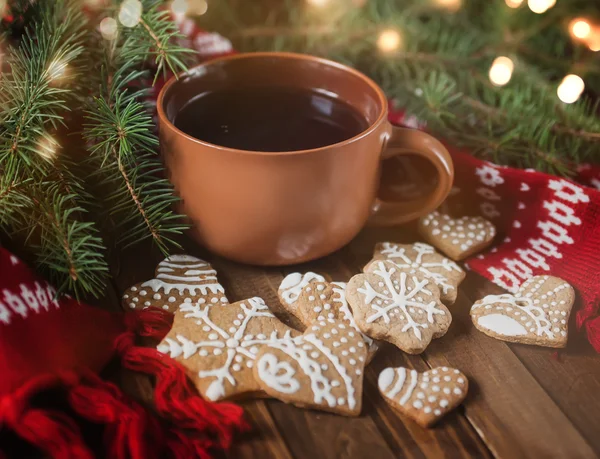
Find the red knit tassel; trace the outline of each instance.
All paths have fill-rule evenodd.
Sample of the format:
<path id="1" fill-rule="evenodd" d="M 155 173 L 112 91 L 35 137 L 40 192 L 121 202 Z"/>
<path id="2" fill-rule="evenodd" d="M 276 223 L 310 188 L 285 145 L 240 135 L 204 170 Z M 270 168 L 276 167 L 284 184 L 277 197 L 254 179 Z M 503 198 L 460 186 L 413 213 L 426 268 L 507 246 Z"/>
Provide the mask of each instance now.
<path id="1" fill-rule="evenodd" d="M 29 381 L 15 392 L 0 399 L 0 425 L 4 424 L 16 434 L 51 457 L 57 459 L 93 459 L 93 455 L 86 446 L 81 435 L 79 428 L 73 419 L 62 413 L 51 410 L 35 409 L 28 406 L 31 397 L 43 390 L 54 386 L 61 385 L 61 379 L 55 376 L 43 376 Z"/>
<path id="2" fill-rule="evenodd" d="M 164 443 L 161 427 L 157 419 L 149 412 L 137 403 L 126 398 L 119 388 L 113 384 L 102 380 L 94 374 L 86 374 L 85 383 L 72 388 L 69 394 L 69 400 L 72 408 L 81 416 L 96 423 L 105 424 L 105 444 L 107 457 L 118 459 L 135 459 L 158 458 Z"/>
<path id="3" fill-rule="evenodd" d="M 173 322 L 173 314 L 155 307 L 148 307 L 148 308 L 126 314 L 125 321 L 128 330 L 133 331 L 139 336 L 153 338 L 161 341 L 171 329 Z"/>
<path id="4" fill-rule="evenodd" d="M 154 403 L 159 414 L 173 423 L 171 434 L 176 436 L 180 443 L 184 437 L 179 433 L 183 429 L 187 431 L 189 438 L 171 452 L 179 457 L 188 457 L 185 450 L 191 449 L 196 457 L 210 457 L 209 451 L 214 447 L 225 449 L 230 446 L 234 432 L 247 428 L 243 418 L 243 410 L 234 404 L 207 402 L 196 394 L 182 367 L 169 357 L 153 349 L 133 346 L 134 335 L 130 332 L 120 336 L 116 344 L 118 351 L 122 358 L 122 366 L 134 371 L 152 375 L 157 379 L 154 394 Z M 173 449 L 172 439 L 169 443 Z"/>

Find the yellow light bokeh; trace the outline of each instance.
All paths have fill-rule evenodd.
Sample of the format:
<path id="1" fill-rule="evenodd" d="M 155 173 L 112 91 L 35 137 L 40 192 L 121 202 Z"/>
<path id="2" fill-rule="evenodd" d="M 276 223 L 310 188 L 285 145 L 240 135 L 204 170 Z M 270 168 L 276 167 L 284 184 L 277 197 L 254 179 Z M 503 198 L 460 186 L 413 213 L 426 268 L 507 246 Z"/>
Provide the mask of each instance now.
<path id="1" fill-rule="evenodd" d="M 521 6 L 523 2 L 523 0 L 505 0 L 506 5 L 511 8 L 517 8 Z"/>
<path id="2" fill-rule="evenodd" d="M 557 95 L 561 101 L 568 104 L 576 102 L 579 99 L 585 88 L 585 84 L 581 77 L 574 74 L 566 75 L 557 89 Z"/>
<path id="3" fill-rule="evenodd" d="M 434 0 L 435 4 L 440 7 L 448 10 L 454 12 L 458 11 L 462 5 L 462 0 Z"/>
<path id="4" fill-rule="evenodd" d="M 537 14 L 541 14 L 545 12 L 551 8 L 556 4 L 556 0 L 528 0 L 528 6 L 532 12 Z"/>
<path id="5" fill-rule="evenodd" d="M 47 72 L 48 72 L 48 78 L 51 82 L 55 82 L 59 81 L 63 79 L 67 76 L 68 72 L 68 64 L 62 60 L 58 59 L 53 61 L 49 64 Z"/>
<path id="6" fill-rule="evenodd" d="M 114 18 L 110 17 L 106 17 L 100 22 L 99 27 L 100 32 L 103 38 L 107 40 L 112 40 L 116 38 L 118 31 L 118 23 Z"/>
<path id="7" fill-rule="evenodd" d="M 503 86 L 507 84 L 511 79 L 514 68 L 514 64 L 512 60 L 505 56 L 498 56 L 493 62 L 490 68 L 489 73 L 489 78 L 492 83 L 497 86 Z"/>
<path id="8" fill-rule="evenodd" d="M 121 5 L 120 11 L 118 16 L 119 20 L 123 26 L 132 28 L 136 26 L 140 22 L 143 8 L 142 3 L 138 0 L 125 0 Z"/>
<path id="9" fill-rule="evenodd" d="M 591 31 L 591 26 L 586 20 L 582 19 L 577 19 L 571 22 L 570 30 L 573 36 L 580 39 L 585 39 L 590 35 Z"/>
<path id="10" fill-rule="evenodd" d="M 391 52 L 396 50 L 400 47 L 401 43 L 401 37 L 398 31 L 392 29 L 388 29 L 381 32 L 379 36 L 377 41 L 377 45 L 380 50 L 384 52 Z"/>
<path id="11" fill-rule="evenodd" d="M 185 15 L 188 11 L 188 4 L 187 0 L 174 0 L 171 4 L 171 8 L 172 12 L 176 15 Z"/>
<path id="12" fill-rule="evenodd" d="M 53 137 L 46 133 L 44 133 L 41 137 L 37 143 L 36 148 L 36 152 L 46 160 L 53 160 L 57 156 L 60 146 L 59 144 Z"/>
<path id="13" fill-rule="evenodd" d="M 323 7 L 327 5 L 329 2 L 329 0 L 307 0 L 307 3 L 313 6 L 319 7 Z"/>

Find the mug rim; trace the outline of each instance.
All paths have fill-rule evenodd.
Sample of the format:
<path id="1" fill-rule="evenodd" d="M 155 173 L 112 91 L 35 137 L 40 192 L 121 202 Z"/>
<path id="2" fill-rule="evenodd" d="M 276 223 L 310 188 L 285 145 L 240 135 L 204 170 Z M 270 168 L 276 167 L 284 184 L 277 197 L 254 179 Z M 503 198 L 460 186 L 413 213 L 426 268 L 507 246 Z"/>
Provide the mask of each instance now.
<path id="1" fill-rule="evenodd" d="M 387 99 L 382 89 L 370 78 L 361 72 L 353 68 L 335 61 L 307 54 L 287 52 L 250 52 L 231 54 L 211 59 L 194 66 L 185 71 L 171 77 L 161 89 L 157 99 L 157 110 L 158 120 L 177 134 L 197 144 L 219 150 L 243 154 L 278 156 L 286 156 L 304 154 L 317 152 L 334 147 L 341 147 L 355 142 L 369 135 L 378 128 L 381 123 L 387 118 Z M 196 69 L 225 61 L 244 59 L 262 58 L 263 57 L 271 57 L 287 59 L 307 60 L 342 70 L 359 78 L 372 88 L 377 95 L 381 104 L 381 109 L 377 119 L 357 135 L 343 141 L 309 149 L 285 151 L 265 151 L 237 149 L 215 144 L 201 140 L 186 133 L 175 126 L 167 116 L 163 106 L 165 97 L 170 88 L 184 76 L 193 73 Z"/>

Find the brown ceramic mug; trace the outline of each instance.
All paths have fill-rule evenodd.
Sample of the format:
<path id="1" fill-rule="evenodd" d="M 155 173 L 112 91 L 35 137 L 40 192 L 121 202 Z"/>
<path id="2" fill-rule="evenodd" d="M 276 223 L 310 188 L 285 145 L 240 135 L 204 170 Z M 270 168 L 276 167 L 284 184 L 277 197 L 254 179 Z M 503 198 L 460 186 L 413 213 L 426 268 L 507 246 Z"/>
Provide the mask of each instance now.
<path id="1" fill-rule="evenodd" d="M 161 148 L 171 180 L 182 199 L 183 210 L 193 222 L 192 234 L 202 244 L 215 253 L 240 262 L 262 265 L 285 265 L 306 261 L 327 255 L 347 244 L 369 221 L 378 225 L 395 225 L 415 219 L 435 209 L 449 193 L 453 179 L 453 165 L 447 150 L 439 141 L 424 132 L 394 127 L 387 120 L 387 100 L 382 90 L 370 79 L 356 70 L 334 62 L 311 56 L 288 53 L 252 53 L 232 55 L 206 62 L 171 80 L 163 87 L 158 99 L 158 110 Z M 230 88 L 287 85 L 312 90 L 317 89 L 333 93 L 356 109 L 368 123 L 368 129 L 345 141 L 311 150 L 276 152 L 238 150 L 208 143 L 185 134 L 173 125 L 176 115 L 186 103 L 201 93 Z M 437 186 L 429 195 L 411 201 L 383 202 L 377 199 L 381 161 L 386 158 L 406 154 L 422 156 L 432 163 L 437 173 Z"/>

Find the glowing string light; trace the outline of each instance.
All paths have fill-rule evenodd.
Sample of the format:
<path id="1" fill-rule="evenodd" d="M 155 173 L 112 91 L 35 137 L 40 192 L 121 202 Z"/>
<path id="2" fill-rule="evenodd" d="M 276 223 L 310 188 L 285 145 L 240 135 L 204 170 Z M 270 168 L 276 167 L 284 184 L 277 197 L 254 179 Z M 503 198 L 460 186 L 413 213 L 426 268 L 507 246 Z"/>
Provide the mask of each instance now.
<path id="1" fill-rule="evenodd" d="M 558 87 L 557 94 L 560 100 L 565 103 L 570 104 L 575 102 L 579 99 L 585 88 L 585 84 L 581 77 L 573 74 L 568 74 L 570 75 L 565 76 L 561 83 Z"/>
<path id="2" fill-rule="evenodd" d="M 125 0 L 121 5 L 118 17 L 122 25 L 126 27 L 134 27 L 140 22 L 142 14 L 142 3 L 138 0 Z"/>
<path id="3" fill-rule="evenodd" d="M 528 0 L 528 6 L 532 12 L 537 14 L 541 14 L 545 12 L 551 8 L 556 4 L 556 0 Z"/>
<path id="4" fill-rule="evenodd" d="M 45 159 L 49 160 L 53 160 L 57 156 L 60 146 L 58 142 L 51 136 L 47 133 L 44 133 L 41 137 L 37 143 L 36 147 L 36 151 L 39 155 Z"/>
<path id="5" fill-rule="evenodd" d="M 489 73 L 489 77 L 492 83 L 497 86 L 503 86 L 507 84 L 510 80 L 514 69 L 514 65 L 513 61 L 509 58 L 504 56 L 498 56 L 493 62 L 490 68 Z"/>
<path id="6" fill-rule="evenodd" d="M 400 47 L 401 43 L 401 37 L 397 30 L 389 29 L 381 32 L 378 38 L 377 43 L 378 48 L 383 52 L 391 52 L 396 50 Z"/>
<path id="7" fill-rule="evenodd" d="M 108 40 L 112 40 L 116 38 L 118 31 L 118 24 L 115 19 L 110 17 L 106 17 L 100 22 L 99 29 L 101 34 L 104 39 Z"/>
<path id="8" fill-rule="evenodd" d="M 60 59 L 56 59 L 49 64 L 47 71 L 48 79 L 53 82 L 59 81 L 65 78 L 68 72 L 68 64 L 64 61 Z"/>
<path id="9" fill-rule="evenodd" d="M 506 5 L 511 8 L 517 8 L 521 6 L 523 2 L 523 0 L 505 0 Z"/>
<path id="10" fill-rule="evenodd" d="M 591 31 L 591 27 L 589 23 L 585 20 L 581 19 L 577 19 L 572 21 L 570 27 L 571 34 L 575 37 L 581 39 L 585 39 L 590 35 Z"/>
<path id="11" fill-rule="evenodd" d="M 307 3 L 313 6 L 319 7 L 323 7 L 327 5 L 329 2 L 329 0 L 307 0 Z"/>
<path id="12" fill-rule="evenodd" d="M 458 11 L 462 5 L 462 0 L 435 0 L 436 5 L 449 11 L 454 12 Z"/>

